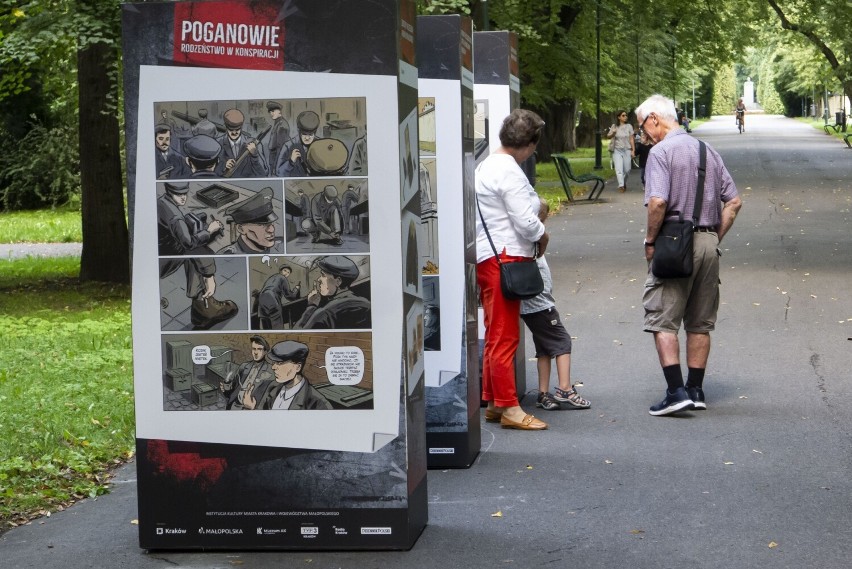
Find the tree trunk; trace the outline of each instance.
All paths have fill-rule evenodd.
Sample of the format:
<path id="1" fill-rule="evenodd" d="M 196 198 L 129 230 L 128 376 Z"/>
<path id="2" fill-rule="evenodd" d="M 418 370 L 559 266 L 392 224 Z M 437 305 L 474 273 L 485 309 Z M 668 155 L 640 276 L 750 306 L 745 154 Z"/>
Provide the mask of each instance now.
<path id="1" fill-rule="evenodd" d="M 119 126 L 116 111 L 110 103 L 110 94 L 114 86 L 109 75 L 117 60 L 116 48 L 104 43 L 94 43 L 78 51 L 80 164 L 82 196 L 82 225 L 83 243 L 80 278 L 84 282 L 92 281 L 122 283 L 130 283 L 129 247 L 120 159 Z"/>
<path id="2" fill-rule="evenodd" d="M 537 148 L 538 162 L 549 161 L 552 154 L 576 150 L 574 131 L 574 126 L 576 119 L 576 100 L 571 99 L 550 105 L 542 109 L 534 109 L 543 119 L 547 126 L 545 130 L 546 136 L 542 139 Z"/>
<path id="3" fill-rule="evenodd" d="M 595 143 L 595 132 L 597 128 L 597 122 L 593 112 L 583 112 L 580 118 L 579 124 L 577 128 L 576 139 L 577 146 L 582 147 L 594 147 Z M 604 118 L 601 123 L 604 124 L 605 120 Z"/>

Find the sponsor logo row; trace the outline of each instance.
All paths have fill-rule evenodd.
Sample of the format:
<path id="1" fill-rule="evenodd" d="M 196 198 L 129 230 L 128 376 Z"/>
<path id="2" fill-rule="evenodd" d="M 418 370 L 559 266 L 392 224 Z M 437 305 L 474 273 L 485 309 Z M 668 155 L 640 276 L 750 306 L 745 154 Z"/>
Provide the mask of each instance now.
<path id="1" fill-rule="evenodd" d="M 242 528 L 219 528 L 199 527 L 197 531 L 198 535 L 243 535 L 244 531 Z M 360 527 L 360 535 L 392 535 L 392 527 L 376 527 Z M 311 525 L 302 525 L 299 529 L 299 534 L 304 538 L 309 539 L 314 538 L 320 535 L 321 531 L 319 526 Z M 156 535 L 187 535 L 188 531 L 186 528 L 157 527 L 155 530 Z M 271 528 L 259 526 L 256 529 L 256 535 L 280 535 L 288 533 L 286 528 Z M 330 530 L 333 535 L 349 535 L 347 528 L 336 526 L 331 526 Z"/>

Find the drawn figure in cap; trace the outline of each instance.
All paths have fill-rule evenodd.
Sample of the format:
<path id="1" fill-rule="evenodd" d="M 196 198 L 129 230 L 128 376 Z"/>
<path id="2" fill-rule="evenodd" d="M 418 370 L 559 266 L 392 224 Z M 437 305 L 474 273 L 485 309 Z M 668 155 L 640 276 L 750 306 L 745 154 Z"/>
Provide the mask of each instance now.
<path id="1" fill-rule="evenodd" d="M 293 288 L 290 283 L 289 278 L 293 269 L 287 265 L 281 265 L 278 273 L 271 276 L 266 280 L 258 295 L 257 302 L 257 310 L 259 326 L 261 330 L 280 330 L 285 329 L 285 324 L 292 324 L 285 317 L 283 307 L 284 305 L 300 298 L 301 283 L 297 283 Z"/>
<path id="2" fill-rule="evenodd" d="M 254 139 L 249 139 L 243 134 L 244 114 L 236 108 L 225 111 L 223 115 L 223 121 L 227 132 L 216 139 L 222 149 L 222 158 L 219 163 L 218 174 L 222 177 L 242 178 L 267 177 L 268 173 L 268 168 L 264 158 L 260 142 Z"/>
<path id="3" fill-rule="evenodd" d="M 206 108 L 202 108 L 197 111 L 197 113 L 199 120 L 190 128 L 193 135 L 203 134 L 214 138 L 218 136 L 218 131 L 216 125 L 208 119 L 208 111 Z"/>
<path id="4" fill-rule="evenodd" d="M 314 111 L 303 111 L 297 117 L 296 123 L 298 134 L 294 137 L 284 146 L 279 155 L 275 170 L 278 176 L 285 177 L 305 177 L 309 175 L 305 165 L 309 150 L 316 137 L 316 132 L 319 127 L 319 116 Z"/>
<path id="5" fill-rule="evenodd" d="M 205 227 L 205 220 L 194 214 L 185 214 L 182 208 L 186 205 L 188 194 L 188 183 L 165 183 L 165 193 L 157 200 L 159 254 L 164 256 L 171 255 L 202 255 L 212 253 L 208 245 L 222 229 L 222 223 L 215 219 Z M 192 257 L 173 259 L 165 258 L 160 260 L 160 279 L 166 278 L 183 266 L 186 276 L 186 296 L 191 299 L 190 319 L 194 329 L 205 330 L 220 322 L 233 318 L 238 312 L 238 306 L 231 300 L 221 301 L 214 298 L 216 287 L 215 277 L 216 263 L 211 257 Z"/>
<path id="6" fill-rule="evenodd" d="M 279 219 L 273 209 L 273 189 L 268 187 L 262 189 L 254 195 L 228 208 L 225 212 L 231 219 L 236 226 L 238 237 L 234 242 L 217 251 L 218 254 L 260 254 L 274 252 L 282 252 L 275 247 L 283 242 L 283 237 L 276 237 L 275 221 Z"/>
<path id="7" fill-rule="evenodd" d="M 337 189 L 334 185 L 326 185 L 324 190 L 313 197 L 311 203 L 311 216 L 302 220 L 301 224 L 304 231 L 311 236 L 311 243 L 318 243 L 322 235 L 327 235 L 332 245 L 342 245 L 343 241 L 340 237 L 344 227 L 342 211 Z"/>
<path id="8" fill-rule="evenodd" d="M 282 108 L 281 104 L 275 101 L 267 101 L 266 108 L 272 120 L 272 128 L 270 132 L 267 145 L 269 153 L 268 160 L 268 164 L 273 168 L 277 166 L 280 152 L 290 139 L 290 126 L 288 122 L 282 115 Z"/>
<path id="9" fill-rule="evenodd" d="M 263 381 L 252 393 L 245 396 L 243 403 L 246 409 L 281 410 L 327 410 L 332 409 L 330 402 L 311 385 L 304 374 L 304 369 L 309 353 L 308 345 L 296 341 L 284 341 L 274 345 L 265 358 L 274 372 L 274 379 Z"/>
<path id="10" fill-rule="evenodd" d="M 315 283 L 315 287 L 307 295 L 308 306 L 294 328 L 307 329 L 362 329 L 371 327 L 371 305 L 368 299 L 354 294 L 349 288 L 359 276 L 359 269 L 352 260 L 344 256 L 328 256 L 319 259 L 316 264 L 321 273 Z"/>
<path id="11" fill-rule="evenodd" d="M 184 146 L 184 150 L 186 153 L 186 162 L 191 171 L 190 178 L 214 178 L 219 177 L 217 173 L 217 167 L 219 163 L 222 149 L 219 143 L 213 138 L 207 135 L 199 134 L 185 141 Z"/>

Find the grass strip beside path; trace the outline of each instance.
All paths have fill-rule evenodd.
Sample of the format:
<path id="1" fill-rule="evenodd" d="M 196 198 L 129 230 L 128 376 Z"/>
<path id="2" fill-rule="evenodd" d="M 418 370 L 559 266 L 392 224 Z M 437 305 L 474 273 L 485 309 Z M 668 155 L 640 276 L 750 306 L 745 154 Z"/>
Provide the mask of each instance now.
<path id="1" fill-rule="evenodd" d="M 82 234 L 81 215 L 80 211 L 66 208 L 60 209 L 5 212 L 0 217 L 0 243 L 73 243 L 82 242 Z"/>
<path id="2" fill-rule="evenodd" d="M 0 448 L 0 531 L 63 508 L 81 498 L 96 496 L 106 491 L 110 469 L 133 455 L 134 429 L 129 287 L 106 285 L 80 285 L 75 275 L 79 272 L 79 258 L 0 260 L 0 391 L 0 431 L 7 433 Z"/>

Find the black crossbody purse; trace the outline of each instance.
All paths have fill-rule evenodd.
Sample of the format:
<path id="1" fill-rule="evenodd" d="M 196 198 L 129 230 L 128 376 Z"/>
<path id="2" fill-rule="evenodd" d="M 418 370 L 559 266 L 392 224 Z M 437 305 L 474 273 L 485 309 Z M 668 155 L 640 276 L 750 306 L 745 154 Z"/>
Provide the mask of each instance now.
<path id="1" fill-rule="evenodd" d="M 691 276 L 693 269 L 693 243 L 695 227 L 699 222 L 703 198 L 706 168 L 706 147 L 703 141 L 699 141 L 699 159 L 698 178 L 696 196 L 692 219 L 684 220 L 682 212 L 677 211 L 671 212 L 678 214 L 678 219 L 664 222 L 656 239 L 651 268 L 653 275 L 659 278 L 682 278 Z"/>
<path id="2" fill-rule="evenodd" d="M 535 259 L 529 260 L 514 261 L 505 263 L 501 261 L 490 235 L 479 205 L 477 197 L 477 209 L 487 237 L 500 269 L 501 285 L 501 290 L 504 297 L 510 300 L 521 300 L 533 298 L 541 293 L 544 288 L 542 276 Z M 534 246 L 533 258 L 536 252 Z"/>

